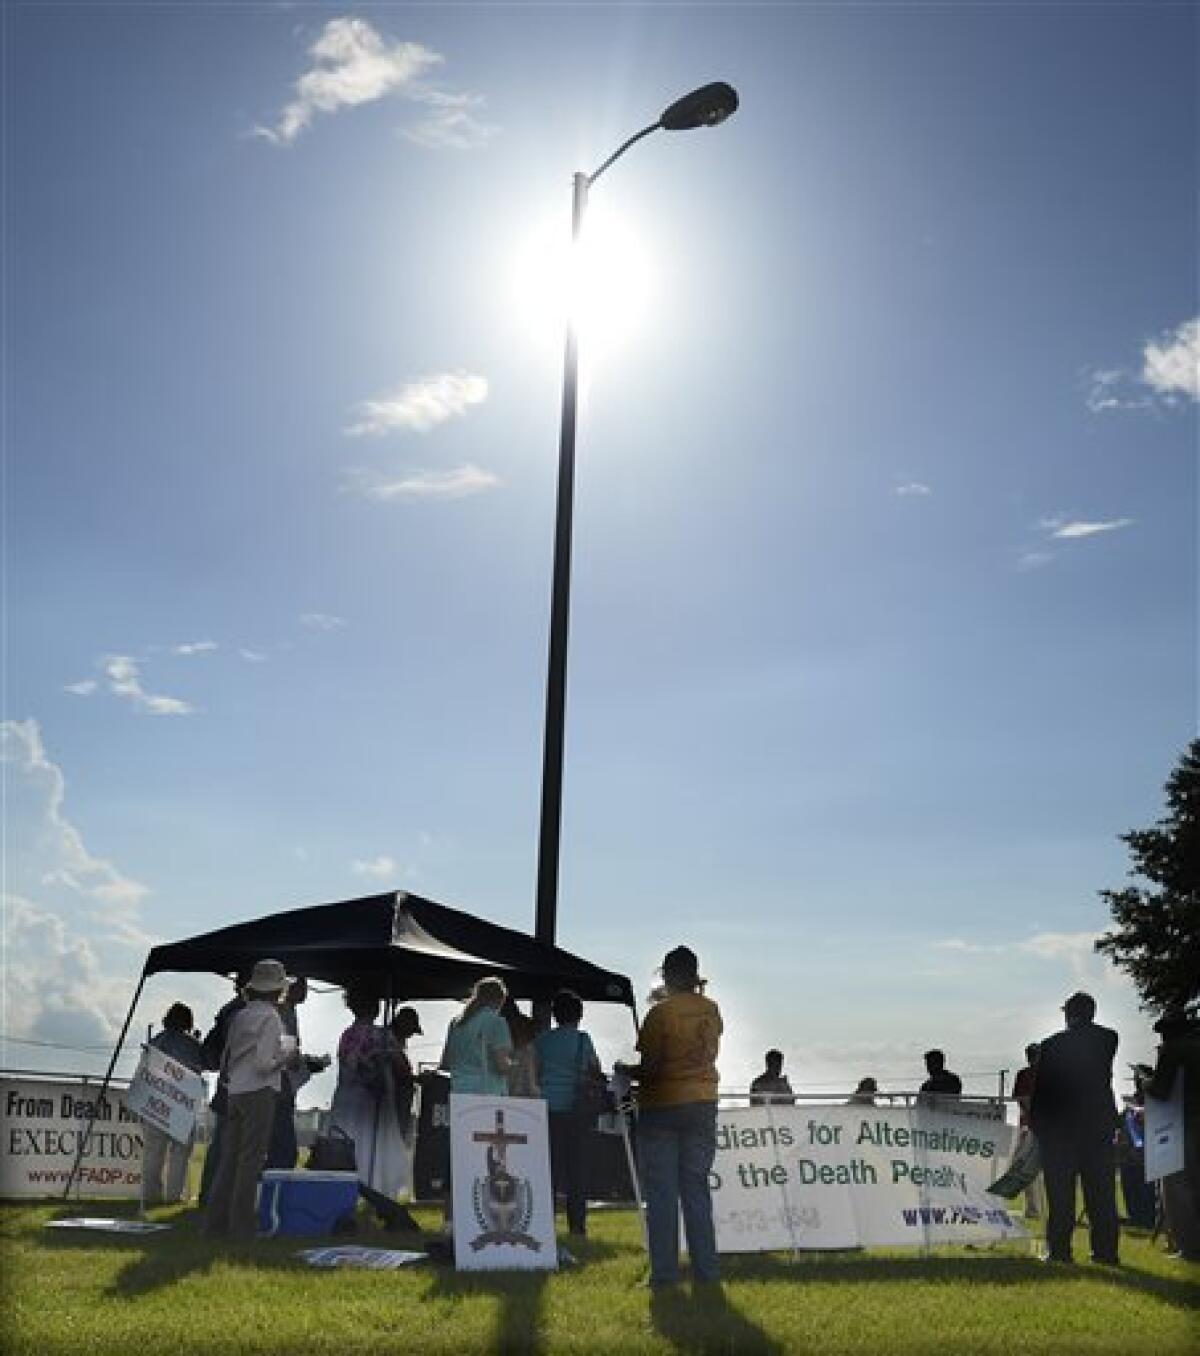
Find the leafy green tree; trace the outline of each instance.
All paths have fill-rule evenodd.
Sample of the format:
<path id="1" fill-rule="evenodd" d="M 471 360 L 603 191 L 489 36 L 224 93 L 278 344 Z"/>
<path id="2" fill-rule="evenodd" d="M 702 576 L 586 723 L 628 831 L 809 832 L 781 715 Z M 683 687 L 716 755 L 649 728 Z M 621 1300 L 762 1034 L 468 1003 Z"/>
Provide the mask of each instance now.
<path id="1" fill-rule="evenodd" d="M 1150 828 L 1121 835 L 1132 856 L 1131 878 L 1150 883 L 1100 892 L 1108 904 L 1116 927 L 1097 940 L 1096 947 L 1131 977 L 1146 1008 L 1163 1009 L 1182 1006 L 1200 997 L 1200 740 L 1192 741 L 1166 784 L 1168 815 Z"/>

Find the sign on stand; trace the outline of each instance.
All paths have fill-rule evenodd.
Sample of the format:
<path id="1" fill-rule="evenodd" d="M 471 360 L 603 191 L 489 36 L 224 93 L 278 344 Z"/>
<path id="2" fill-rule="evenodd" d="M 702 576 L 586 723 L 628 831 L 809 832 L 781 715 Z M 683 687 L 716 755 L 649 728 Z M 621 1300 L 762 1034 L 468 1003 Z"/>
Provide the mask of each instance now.
<path id="1" fill-rule="evenodd" d="M 1182 1172 L 1184 1168 L 1184 1124 L 1183 1089 L 1185 1071 L 1181 1068 L 1175 1072 L 1169 1097 L 1164 1099 L 1147 1096 L 1145 1102 L 1145 1129 L 1144 1148 L 1146 1181 L 1155 1181 Z"/>
<path id="2" fill-rule="evenodd" d="M 718 1117 L 718 1143 L 711 1182 L 718 1251 L 726 1253 L 794 1249 L 841 1249 L 849 1247 L 975 1243 L 1027 1237 L 1023 1223 L 986 1189 L 1009 1164 L 1016 1130 L 1001 1121 L 956 1113 L 954 1108 L 770 1105 L 723 1110 Z"/>
<path id="3" fill-rule="evenodd" d="M 61 1196 L 68 1182 L 77 1153 L 90 1120 L 95 1122 L 72 1194 L 84 1198 L 93 1197 L 138 1199 L 141 1185 L 142 1136 L 140 1120 L 125 1106 L 126 1090 L 110 1085 L 104 1100 L 100 1102 L 98 1083 L 7 1076 L 0 1078 L 0 1198 Z"/>
<path id="4" fill-rule="evenodd" d="M 169 1057 L 152 1045 L 146 1045 L 129 1087 L 126 1100 L 129 1110 L 179 1143 L 187 1143 L 192 1137 L 199 1112 L 205 1100 L 205 1086 L 202 1076 Z"/>
<path id="5" fill-rule="evenodd" d="M 449 1100 L 453 1221 L 456 1269 L 463 1270 L 554 1270 L 557 1264 L 553 1195 L 550 1176 L 546 1101 L 539 1099 L 514 1098 L 452 1093 Z"/>

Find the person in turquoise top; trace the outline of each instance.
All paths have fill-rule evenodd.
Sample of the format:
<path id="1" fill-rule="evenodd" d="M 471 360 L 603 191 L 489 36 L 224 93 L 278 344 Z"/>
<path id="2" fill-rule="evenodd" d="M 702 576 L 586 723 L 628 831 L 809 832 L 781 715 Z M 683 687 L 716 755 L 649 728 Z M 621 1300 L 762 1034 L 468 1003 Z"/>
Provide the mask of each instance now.
<path id="1" fill-rule="evenodd" d="M 508 1025 L 499 1013 L 507 997 L 507 988 L 500 978 L 489 977 L 478 980 L 462 1013 L 451 1022 L 439 1066 L 451 1075 L 451 1092 L 501 1096 L 508 1094 L 507 1076 L 512 1063 L 512 1043 Z"/>
<path id="2" fill-rule="evenodd" d="M 579 1029 L 584 1005 L 575 993 L 565 990 L 555 995 L 551 1011 L 557 1027 L 536 1036 L 535 1048 L 540 1086 L 548 1105 L 551 1155 L 551 1172 L 555 1196 L 565 1195 L 569 1233 L 582 1236 L 586 1233 L 588 1153 L 593 1128 L 592 1119 L 583 1104 L 582 1085 L 601 1070 L 590 1036 Z"/>

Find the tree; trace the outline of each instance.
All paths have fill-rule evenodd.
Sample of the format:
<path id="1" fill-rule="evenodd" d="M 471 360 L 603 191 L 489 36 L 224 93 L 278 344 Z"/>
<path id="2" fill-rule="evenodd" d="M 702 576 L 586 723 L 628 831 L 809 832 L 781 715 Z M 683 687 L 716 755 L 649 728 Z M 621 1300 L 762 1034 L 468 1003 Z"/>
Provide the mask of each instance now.
<path id="1" fill-rule="evenodd" d="M 1132 860 L 1131 877 L 1149 882 L 1152 889 L 1136 885 L 1099 892 L 1108 904 L 1116 927 L 1096 941 L 1096 950 L 1107 954 L 1115 965 L 1129 975 L 1141 995 L 1143 1007 L 1163 1010 L 1184 1006 L 1200 997 L 1200 738 L 1191 743 L 1165 785 L 1168 814 L 1151 828 L 1132 831 L 1121 836 L 1129 848 Z"/>

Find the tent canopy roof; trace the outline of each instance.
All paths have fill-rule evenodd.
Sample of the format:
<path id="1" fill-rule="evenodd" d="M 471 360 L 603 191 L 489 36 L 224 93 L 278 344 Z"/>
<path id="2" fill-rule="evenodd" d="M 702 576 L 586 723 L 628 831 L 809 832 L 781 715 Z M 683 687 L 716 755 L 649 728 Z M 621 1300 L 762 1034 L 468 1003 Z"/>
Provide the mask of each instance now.
<path id="1" fill-rule="evenodd" d="M 146 963 L 146 975 L 164 972 L 246 972 L 264 956 L 280 960 L 291 974 L 346 987 L 351 984 L 374 988 L 381 996 L 404 1000 L 462 998 L 478 978 L 498 974 L 516 999 L 547 999 L 561 988 L 573 989 L 583 1000 L 633 1004 L 632 986 L 625 976 L 606 971 L 566 951 L 413 894 L 395 892 L 282 912 L 153 948 Z"/>

